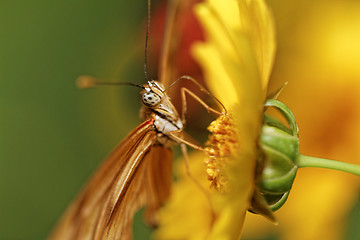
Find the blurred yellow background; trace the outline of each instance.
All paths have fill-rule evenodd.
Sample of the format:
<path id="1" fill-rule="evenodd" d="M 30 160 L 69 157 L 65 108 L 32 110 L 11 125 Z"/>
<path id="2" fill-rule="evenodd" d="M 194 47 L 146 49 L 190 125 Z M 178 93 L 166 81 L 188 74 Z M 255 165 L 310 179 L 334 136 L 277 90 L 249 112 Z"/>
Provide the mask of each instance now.
<path id="1" fill-rule="evenodd" d="M 117 88 L 107 87 L 96 89 L 80 90 L 75 87 L 75 79 L 81 75 L 92 75 L 105 80 L 129 81 L 140 84 L 144 82 L 143 63 L 146 1 L 124 1 L 118 0 L 96 1 L 0 0 L 0 231 L 0 239 L 44 239 L 67 205 L 76 194 L 99 163 L 124 136 L 139 123 L 138 112 L 140 105 L 138 90 L 126 87 Z M 284 81 L 290 81 L 280 98 L 293 110 L 300 129 L 301 151 L 306 154 L 360 163 L 360 2 L 352 0 L 280 1 L 272 0 L 268 2 L 274 13 L 278 38 L 278 48 L 270 89 L 278 88 Z M 316 205 L 333 204 L 334 213 L 329 214 L 332 220 L 335 215 L 342 223 L 340 227 L 337 222 L 326 222 L 329 231 L 340 228 L 334 239 L 360 239 L 358 224 L 360 220 L 359 179 L 345 174 L 336 174 L 329 170 L 305 170 L 300 170 L 287 204 L 278 214 L 292 213 L 292 208 L 305 212 L 307 206 L 316 213 Z M 276 239 L 280 228 L 263 226 L 270 231 L 255 235 L 249 230 L 243 239 Z M 148 232 L 143 226 L 138 216 L 135 239 L 144 239 Z M 329 186 L 334 187 L 324 200 L 315 193 L 328 190 Z M 308 203 L 311 205 L 297 205 L 296 201 Z M 297 227 L 284 224 L 291 231 Z M 313 218 L 309 213 L 303 221 Z M 312 188 L 303 185 L 307 182 Z"/>
<path id="2" fill-rule="evenodd" d="M 279 98 L 292 109 L 298 123 L 300 136 L 300 153 L 360 164 L 360 20 L 360 1 L 354 1 L 318 0 L 314 1 L 269 1 L 276 22 L 278 47 L 274 69 L 270 82 L 270 89 L 276 89 L 285 81 L 289 82 Z M 360 239 L 360 233 L 358 227 L 360 220 L 359 191 L 360 178 L 344 173 L 322 169 L 300 169 L 296 178 L 287 203 L 276 214 L 280 223 L 276 228 L 254 215 L 250 215 L 245 225 L 244 239 L 276 239 L 279 234 L 281 239 L 304 239 L 308 240 L 317 239 Z"/>

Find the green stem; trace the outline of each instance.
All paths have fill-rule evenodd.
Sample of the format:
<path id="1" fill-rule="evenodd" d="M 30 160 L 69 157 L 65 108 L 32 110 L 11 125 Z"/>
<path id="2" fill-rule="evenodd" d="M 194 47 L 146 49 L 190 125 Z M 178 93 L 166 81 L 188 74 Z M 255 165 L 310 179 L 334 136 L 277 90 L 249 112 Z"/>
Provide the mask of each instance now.
<path id="1" fill-rule="evenodd" d="M 296 160 L 296 164 L 299 168 L 304 167 L 312 167 L 325 168 L 337 170 L 342 171 L 360 176 L 360 166 L 354 164 L 343 162 L 332 160 L 320 158 L 315 157 L 307 156 L 300 154 Z"/>

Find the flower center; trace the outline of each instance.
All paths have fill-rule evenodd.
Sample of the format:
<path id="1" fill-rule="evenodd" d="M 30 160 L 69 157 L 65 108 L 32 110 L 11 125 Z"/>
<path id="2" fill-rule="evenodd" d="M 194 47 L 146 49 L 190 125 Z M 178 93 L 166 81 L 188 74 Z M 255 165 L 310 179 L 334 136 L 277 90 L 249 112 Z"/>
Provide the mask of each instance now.
<path id="1" fill-rule="evenodd" d="M 208 129 L 211 133 L 207 142 L 208 147 L 206 148 L 206 152 L 209 157 L 205 160 L 206 168 L 206 172 L 208 176 L 208 179 L 211 183 L 210 187 L 214 188 L 220 192 L 230 192 L 227 174 L 227 167 L 232 160 L 231 156 L 235 155 L 238 148 L 238 142 L 235 129 L 234 122 L 231 116 L 227 114 L 221 116 L 209 125 Z"/>

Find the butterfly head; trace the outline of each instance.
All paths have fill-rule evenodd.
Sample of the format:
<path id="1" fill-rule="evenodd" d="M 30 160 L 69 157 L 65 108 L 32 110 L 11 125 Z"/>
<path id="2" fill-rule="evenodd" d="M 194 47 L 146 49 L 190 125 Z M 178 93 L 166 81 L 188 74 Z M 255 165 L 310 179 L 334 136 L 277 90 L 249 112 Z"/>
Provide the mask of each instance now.
<path id="1" fill-rule="evenodd" d="M 161 83 L 160 83 L 156 81 L 150 81 L 144 86 L 144 90 L 141 92 L 142 96 L 142 103 L 146 106 L 151 108 L 156 107 L 161 103 L 164 96 L 164 88 Z"/>

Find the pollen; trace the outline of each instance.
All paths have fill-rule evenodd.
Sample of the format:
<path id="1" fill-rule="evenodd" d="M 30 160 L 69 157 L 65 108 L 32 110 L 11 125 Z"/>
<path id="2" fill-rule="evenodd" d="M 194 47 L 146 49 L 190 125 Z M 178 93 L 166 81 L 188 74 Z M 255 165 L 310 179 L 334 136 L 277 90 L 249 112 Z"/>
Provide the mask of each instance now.
<path id="1" fill-rule="evenodd" d="M 206 172 L 208 176 L 208 179 L 211 183 L 210 187 L 214 188 L 220 192 L 226 192 L 230 191 L 228 181 L 227 173 L 227 168 L 232 160 L 231 156 L 235 155 L 238 148 L 238 143 L 235 125 L 233 119 L 230 115 L 226 114 L 221 116 L 210 124 L 208 128 L 211 134 L 207 142 L 207 146 L 206 150 L 208 157 L 205 161 L 206 167 Z"/>

